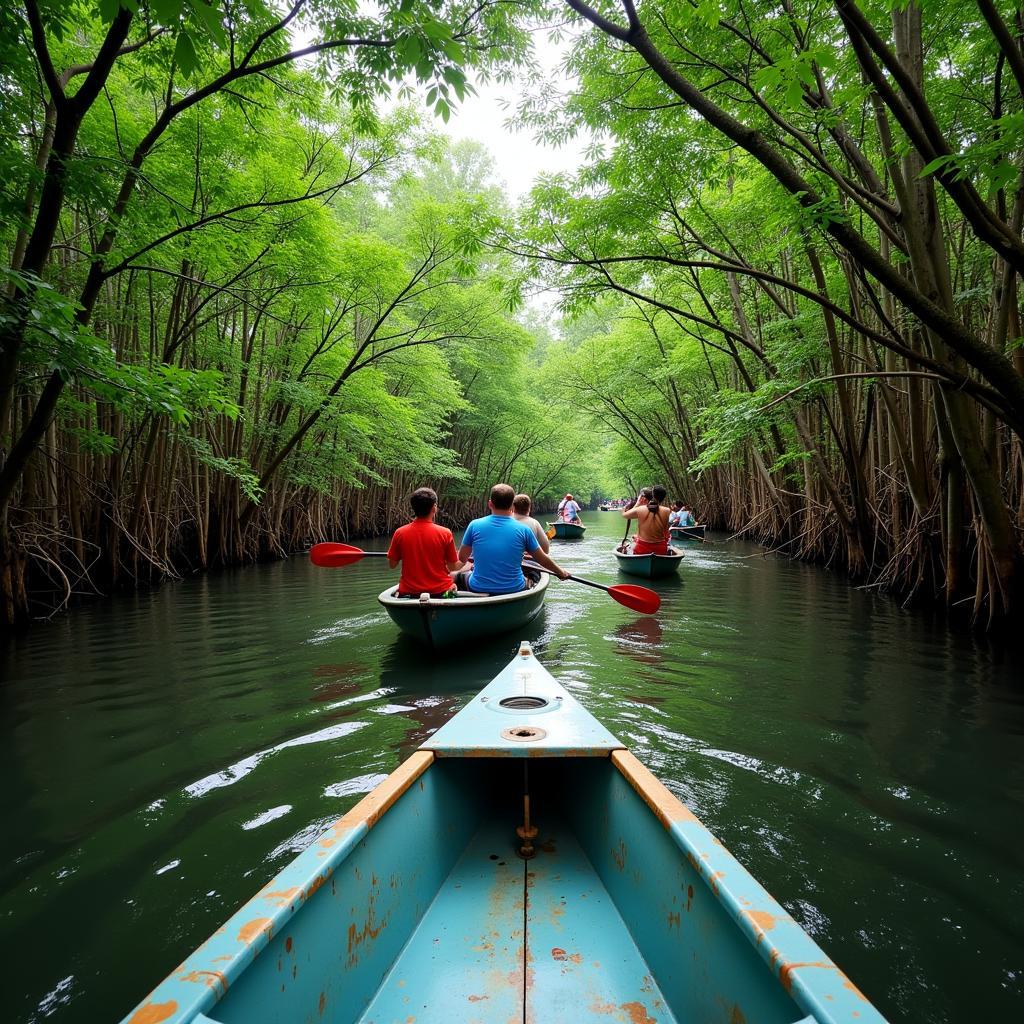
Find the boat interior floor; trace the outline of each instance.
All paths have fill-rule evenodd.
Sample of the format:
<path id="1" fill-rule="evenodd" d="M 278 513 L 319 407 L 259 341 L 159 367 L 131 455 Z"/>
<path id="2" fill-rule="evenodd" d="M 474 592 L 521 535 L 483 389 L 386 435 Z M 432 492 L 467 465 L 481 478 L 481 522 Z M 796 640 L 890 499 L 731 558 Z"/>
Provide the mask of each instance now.
<path id="1" fill-rule="evenodd" d="M 485 821 L 465 849 L 360 1020 L 360 1024 L 469 1024 L 473 1022 L 621 1022 L 643 1024 L 676 1020 L 603 883 L 567 825 L 558 820 L 546 822 L 536 840 L 539 855 L 526 861 L 518 856 L 507 821 Z"/>

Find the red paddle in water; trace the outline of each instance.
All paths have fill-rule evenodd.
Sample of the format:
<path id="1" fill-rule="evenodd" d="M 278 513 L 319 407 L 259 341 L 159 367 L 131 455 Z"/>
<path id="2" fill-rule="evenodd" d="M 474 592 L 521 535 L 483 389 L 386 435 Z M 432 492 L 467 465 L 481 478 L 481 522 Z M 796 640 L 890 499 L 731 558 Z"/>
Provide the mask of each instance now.
<path id="1" fill-rule="evenodd" d="M 647 614 L 653 614 L 658 611 L 661 601 L 660 596 L 648 588 L 632 585 L 607 586 L 570 574 L 569 580 L 606 592 L 617 602 L 628 608 Z M 345 566 L 357 562 L 365 557 L 386 557 L 386 552 L 368 552 L 351 545 L 336 543 L 320 543 L 313 546 L 310 551 L 310 560 L 317 566 L 332 568 Z M 530 567 L 551 575 L 555 574 L 535 564 Z"/>
<path id="2" fill-rule="evenodd" d="M 368 552 L 354 546 L 338 543 L 318 543 L 310 549 L 310 559 L 313 564 L 322 567 L 333 568 L 345 566 L 357 562 L 366 557 L 374 557 L 387 558 L 387 552 Z"/>
<path id="3" fill-rule="evenodd" d="M 606 592 L 617 602 L 631 609 L 647 614 L 655 614 L 660 607 L 661 597 L 654 591 L 644 587 L 635 585 L 622 585 L 606 586 L 590 580 L 574 575 L 570 575 L 567 580 L 579 583 Z M 556 575 L 534 563 L 531 568 L 552 575 Z"/>

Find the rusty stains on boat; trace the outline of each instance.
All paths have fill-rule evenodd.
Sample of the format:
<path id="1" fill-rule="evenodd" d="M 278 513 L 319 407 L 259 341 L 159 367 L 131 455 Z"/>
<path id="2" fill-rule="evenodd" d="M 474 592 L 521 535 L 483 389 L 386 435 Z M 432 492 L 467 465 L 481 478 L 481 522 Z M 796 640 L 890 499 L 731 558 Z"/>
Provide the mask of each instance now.
<path id="1" fill-rule="evenodd" d="M 624 871 L 625 863 L 627 856 L 627 850 L 624 842 L 620 837 L 618 849 L 612 849 L 611 854 L 619 871 Z"/>
<path id="2" fill-rule="evenodd" d="M 269 901 L 276 906 L 281 907 L 287 906 L 295 901 L 300 896 L 300 888 L 297 886 L 293 886 L 286 889 L 264 892 L 260 894 L 262 898 Z"/>
<path id="3" fill-rule="evenodd" d="M 774 915 L 764 911 L 751 910 L 743 911 L 743 916 L 747 917 L 753 924 L 759 935 L 767 932 L 773 929 L 778 922 L 778 918 Z"/>
<path id="4" fill-rule="evenodd" d="M 665 785 L 629 751 L 621 749 L 612 751 L 610 756 L 613 763 L 653 812 L 664 828 L 669 829 L 676 823 L 699 821 L 692 811 L 667 789 Z"/>
<path id="5" fill-rule="evenodd" d="M 307 900 L 315 894 L 326 882 L 330 877 L 333 872 L 329 869 L 325 872 L 317 876 L 302 893 L 301 897 L 303 901 Z"/>
<path id="6" fill-rule="evenodd" d="M 237 940 L 248 946 L 252 945 L 255 941 L 265 935 L 269 938 L 272 928 L 272 922 L 271 918 L 261 917 L 252 920 L 243 925 L 238 933 Z"/>
<path id="7" fill-rule="evenodd" d="M 179 977 L 182 982 L 198 983 L 202 984 L 211 989 L 220 988 L 220 995 L 223 995 L 228 990 L 228 982 L 223 972 L 218 971 L 194 970 Z"/>
<path id="8" fill-rule="evenodd" d="M 638 1001 L 620 1004 L 620 1008 L 627 1014 L 631 1024 L 656 1024 L 656 1018 L 650 1016 L 647 1011 L 646 1007 Z"/>
<path id="9" fill-rule="evenodd" d="M 816 961 L 814 962 L 799 962 L 783 963 L 780 968 L 779 976 L 783 986 L 787 993 L 791 995 L 793 986 L 793 971 L 813 968 L 837 971 L 838 969 L 835 964 L 824 961 Z"/>
<path id="10" fill-rule="evenodd" d="M 845 988 L 851 991 L 856 997 L 865 1002 L 868 1002 L 867 998 L 861 991 L 849 978 L 844 975 L 842 971 L 839 971 Z"/>
<path id="11" fill-rule="evenodd" d="M 177 1001 L 171 1000 L 163 1003 L 147 1003 L 139 1007 L 133 1014 L 127 1024 L 161 1024 L 175 1014 L 178 1008 Z"/>

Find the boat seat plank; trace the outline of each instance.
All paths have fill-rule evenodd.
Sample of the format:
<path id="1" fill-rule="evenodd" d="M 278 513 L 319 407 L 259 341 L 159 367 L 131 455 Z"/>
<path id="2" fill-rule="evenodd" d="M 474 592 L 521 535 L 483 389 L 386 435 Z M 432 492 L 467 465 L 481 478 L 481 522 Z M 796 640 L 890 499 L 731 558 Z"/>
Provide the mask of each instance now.
<path id="1" fill-rule="evenodd" d="M 358 1024 L 404 1024 L 414 1018 L 417 1024 L 475 1024 L 522 1019 L 524 939 L 524 862 L 514 854 L 514 833 L 507 821 L 484 823 L 464 851 L 364 1013 Z"/>
<path id="2" fill-rule="evenodd" d="M 579 1022 L 669 1024 L 676 1020 L 604 885 L 567 825 L 554 823 L 554 827 L 542 827 L 539 854 L 528 865 L 528 955 L 530 984 L 527 991 L 526 1024 L 550 1024 L 561 1021 Z"/>

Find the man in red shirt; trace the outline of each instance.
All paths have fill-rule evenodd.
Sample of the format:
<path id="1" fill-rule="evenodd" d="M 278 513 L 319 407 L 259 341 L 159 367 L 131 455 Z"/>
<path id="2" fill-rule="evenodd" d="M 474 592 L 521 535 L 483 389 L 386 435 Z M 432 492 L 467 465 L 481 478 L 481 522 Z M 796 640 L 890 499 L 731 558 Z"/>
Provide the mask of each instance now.
<path id="1" fill-rule="evenodd" d="M 387 554 L 390 566 L 395 569 L 401 561 L 402 567 L 398 591 L 399 596 L 418 597 L 424 592 L 433 597 L 442 597 L 454 592 L 455 587 L 449 571 L 458 571 L 464 564 L 459 560 L 451 531 L 434 523 L 437 505 L 437 494 L 432 488 L 421 487 L 412 494 L 410 502 L 415 517 L 413 521 L 397 529 L 394 534 Z"/>

